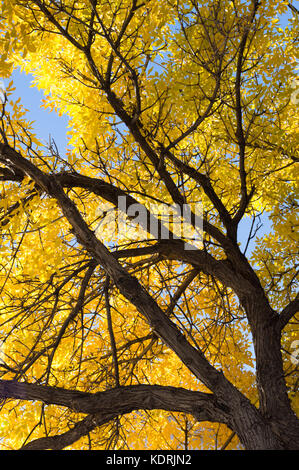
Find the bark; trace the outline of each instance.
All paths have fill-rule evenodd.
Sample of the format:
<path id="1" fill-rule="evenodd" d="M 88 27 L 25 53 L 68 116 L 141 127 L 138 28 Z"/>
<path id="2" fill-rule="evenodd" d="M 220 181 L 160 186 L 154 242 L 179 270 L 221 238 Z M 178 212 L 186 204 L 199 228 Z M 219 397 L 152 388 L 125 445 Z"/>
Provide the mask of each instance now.
<path id="1" fill-rule="evenodd" d="M 0 394 L 1 398 L 11 398 L 27 400 L 36 400 L 49 404 L 67 407 L 79 413 L 88 414 L 94 414 L 99 413 L 116 416 L 140 409 L 147 410 L 159 409 L 169 411 L 185 412 L 196 416 L 198 420 L 204 421 L 206 420 L 228 424 L 230 419 L 226 409 L 219 403 L 213 394 L 193 391 L 175 387 L 168 386 L 148 385 L 141 385 L 121 387 L 95 393 L 89 393 L 55 387 L 39 385 L 16 381 L 0 380 Z"/>
<path id="2" fill-rule="evenodd" d="M 149 410 L 158 409 L 175 412 L 182 412 L 191 414 L 199 421 L 207 421 L 223 423 L 235 430 L 246 449 L 282 449 L 283 445 L 271 430 L 269 424 L 264 422 L 259 412 L 244 399 L 232 397 L 229 408 L 225 406 L 212 394 L 193 391 L 168 386 L 144 385 L 121 387 L 97 393 L 88 393 L 47 386 L 11 381 L 0 380 L 0 397 L 27 400 L 38 400 L 46 404 L 64 406 L 80 413 L 89 414 L 86 418 L 69 431 L 61 435 L 39 439 L 25 446 L 28 449 L 62 448 L 70 445 L 83 435 L 89 432 L 95 427 L 103 424 L 118 416 L 137 410 Z"/>

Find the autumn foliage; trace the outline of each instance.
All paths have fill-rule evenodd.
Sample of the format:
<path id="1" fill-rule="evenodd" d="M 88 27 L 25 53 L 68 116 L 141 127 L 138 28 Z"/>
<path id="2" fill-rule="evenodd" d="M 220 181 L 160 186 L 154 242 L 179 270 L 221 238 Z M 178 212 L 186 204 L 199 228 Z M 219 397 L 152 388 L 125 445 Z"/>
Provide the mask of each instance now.
<path id="1" fill-rule="evenodd" d="M 203 2 L 195 0 L 1 0 L 0 47 L 0 74 L 8 83 L 0 105 L 0 347 L 0 448 L 6 449 L 299 449 L 297 384 L 298 306 L 296 275 L 298 264 L 298 120 L 296 86 L 298 43 L 298 13 L 283 0 L 207 0 Z M 201 233 L 200 244 L 186 250 L 185 238 L 152 234 L 147 224 L 139 236 L 130 216 L 125 230 L 112 228 L 106 213 L 114 214 L 121 196 L 126 201 L 125 214 L 133 204 L 143 205 L 147 222 L 154 217 L 160 229 L 164 219 L 152 209 L 157 205 L 191 208 L 191 225 Z M 36 134 L 20 99 L 15 99 L 11 72 L 18 68 L 34 76 L 34 84 L 45 93 L 44 108 L 69 117 L 68 151 L 57 148 L 54 135 L 47 146 Z M 239 227 L 244 220 L 253 222 L 244 244 L 240 245 Z M 266 212 L 271 222 L 270 232 L 260 237 L 259 224 Z M 202 210 L 198 220 L 193 209 L 200 203 Z M 287 25 L 280 20 L 286 12 L 291 17 Z"/>

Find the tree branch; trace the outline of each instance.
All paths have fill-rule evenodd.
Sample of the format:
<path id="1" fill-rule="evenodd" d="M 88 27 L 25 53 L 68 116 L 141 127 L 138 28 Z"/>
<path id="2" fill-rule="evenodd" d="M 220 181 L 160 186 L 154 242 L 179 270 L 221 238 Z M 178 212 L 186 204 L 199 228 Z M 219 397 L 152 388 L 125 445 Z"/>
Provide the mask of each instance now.
<path id="1" fill-rule="evenodd" d="M 23 446 L 20 450 L 61 450 L 73 444 L 77 441 L 82 437 L 88 434 L 92 431 L 97 427 L 102 425 L 114 418 L 114 414 L 109 417 L 105 415 L 104 419 L 100 413 L 95 415 L 89 415 L 82 420 L 77 423 L 69 430 L 64 433 L 53 436 L 44 437 L 33 440 Z"/>
<path id="2" fill-rule="evenodd" d="M 230 425 L 231 421 L 229 410 L 219 403 L 213 394 L 187 390 L 182 388 L 154 385 L 139 385 L 123 387 L 119 387 L 101 392 L 93 393 L 88 393 L 60 388 L 6 380 L 0 380 L 0 398 L 5 399 L 17 399 L 33 401 L 40 401 L 46 404 L 56 405 L 66 407 L 79 413 L 88 414 L 86 418 L 78 423 L 70 430 L 58 436 L 39 439 L 25 445 L 23 449 L 60 449 L 73 443 L 96 427 L 105 423 L 120 415 L 126 414 L 136 410 L 150 410 L 159 409 L 167 411 L 188 413 L 192 415 L 199 421 L 219 422 Z"/>
<path id="3" fill-rule="evenodd" d="M 66 407 L 78 413 L 89 414 L 104 413 L 108 415 L 115 415 L 128 413 L 132 411 L 141 409 L 145 410 L 162 409 L 168 411 L 189 413 L 196 415 L 198 419 L 205 420 L 228 423 L 230 418 L 229 415 L 229 409 L 224 407 L 223 404 L 219 403 L 213 394 L 187 390 L 183 388 L 167 386 L 153 385 L 139 385 L 119 387 L 95 393 L 89 393 L 61 388 L 0 379 L 0 396 L 3 400 L 9 398 L 33 401 L 37 400 L 49 405 L 54 405 Z"/>
<path id="4" fill-rule="evenodd" d="M 47 382 L 50 375 L 51 370 L 51 366 L 54 358 L 55 353 L 66 331 L 71 322 L 73 322 L 83 307 L 84 304 L 85 294 L 88 287 L 88 284 L 92 276 L 96 266 L 96 262 L 92 261 L 89 266 L 86 272 L 82 281 L 78 296 L 76 303 L 71 312 L 65 320 L 62 326 L 59 331 L 51 352 L 48 357 L 48 363 Z"/>
<path id="5" fill-rule="evenodd" d="M 233 219 L 233 226 L 236 234 L 236 228 L 241 219 L 244 214 L 250 200 L 253 195 L 254 187 L 248 195 L 247 188 L 247 175 L 245 165 L 245 157 L 246 141 L 243 126 L 243 112 L 241 92 L 241 85 L 242 87 L 241 79 L 243 70 L 244 54 L 251 26 L 253 22 L 257 12 L 259 4 L 259 0 L 252 0 L 253 8 L 248 23 L 245 27 L 245 30 L 240 42 L 237 65 L 235 84 L 236 110 L 236 123 L 237 127 L 236 132 L 239 148 L 239 171 L 241 187 L 241 198 L 238 210 Z"/>
<path id="6" fill-rule="evenodd" d="M 277 326 L 280 331 L 284 328 L 294 315 L 299 312 L 299 294 L 297 294 L 295 298 L 282 310 L 277 321 Z"/>
<path id="7" fill-rule="evenodd" d="M 114 369 L 115 382 L 115 386 L 118 387 L 120 386 L 120 378 L 118 361 L 117 352 L 117 347 L 114 334 L 113 327 L 110 302 L 109 293 L 110 283 L 110 279 L 107 275 L 106 280 L 104 286 L 105 306 L 106 308 L 107 322 L 110 339 Z"/>
<path id="8" fill-rule="evenodd" d="M 39 0 L 34 0 L 33 2 L 40 10 L 45 16 L 57 29 L 61 34 L 63 36 L 72 44 L 78 49 L 82 51 L 83 51 L 85 50 L 85 46 L 80 44 L 74 37 L 69 34 L 67 30 L 63 28 L 59 22 L 57 21 L 55 17 L 51 12 L 45 5 L 45 2 L 43 2 Z"/>

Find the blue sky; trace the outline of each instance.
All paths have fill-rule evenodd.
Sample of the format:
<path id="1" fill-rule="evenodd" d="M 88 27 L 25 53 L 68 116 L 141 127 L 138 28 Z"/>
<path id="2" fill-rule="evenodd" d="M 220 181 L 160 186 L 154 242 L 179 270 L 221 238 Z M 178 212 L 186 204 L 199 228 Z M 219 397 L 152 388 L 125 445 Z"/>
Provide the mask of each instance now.
<path id="1" fill-rule="evenodd" d="M 67 130 L 68 118 L 65 116 L 58 116 L 55 112 L 51 112 L 41 107 L 41 100 L 45 98 L 43 92 L 32 86 L 33 76 L 21 71 L 17 68 L 9 79 L 4 80 L 4 83 L 8 83 L 12 79 L 16 89 L 13 94 L 13 100 L 16 101 L 20 96 L 22 105 L 28 110 L 27 118 L 35 122 L 34 127 L 38 138 L 47 142 L 49 141 L 49 136 L 54 139 L 61 154 L 64 155 L 67 145 Z"/>

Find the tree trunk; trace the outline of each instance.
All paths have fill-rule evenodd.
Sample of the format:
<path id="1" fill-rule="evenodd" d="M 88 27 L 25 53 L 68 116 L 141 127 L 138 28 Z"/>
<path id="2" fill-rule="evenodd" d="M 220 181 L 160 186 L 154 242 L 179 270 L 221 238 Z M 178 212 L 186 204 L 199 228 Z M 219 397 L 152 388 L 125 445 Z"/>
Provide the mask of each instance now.
<path id="1" fill-rule="evenodd" d="M 246 450 L 286 450 L 286 446 L 280 436 L 274 432 L 271 426 L 271 423 L 264 419 L 260 411 L 256 409 L 253 405 L 247 406 L 242 403 L 241 402 L 238 408 L 234 413 L 235 417 L 233 418 L 235 431 L 238 436 L 241 443 Z"/>
<path id="2" fill-rule="evenodd" d="M 274 321 L 269 324 L 258 325 L 254 342 L 256 354 L 256 378 L 259 395 L 260 411 L 263 417 L 270 425 L 274 434 L 278 435 L 286 449 L 299 449 L 299 422 L 291 406 L 287 391 L 284 375 L 283 364 L 281 353 L 281 334 Z"/>

